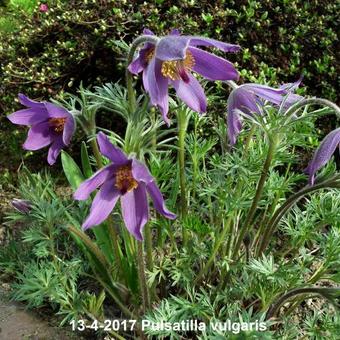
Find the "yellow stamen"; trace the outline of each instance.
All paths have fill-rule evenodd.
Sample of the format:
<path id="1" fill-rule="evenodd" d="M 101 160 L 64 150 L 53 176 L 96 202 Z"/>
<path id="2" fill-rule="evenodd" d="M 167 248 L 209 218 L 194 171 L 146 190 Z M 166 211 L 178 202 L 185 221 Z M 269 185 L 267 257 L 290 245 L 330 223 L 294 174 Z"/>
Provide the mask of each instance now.
<path id="1" fill-rule="evenodd" d="M 131 165 L 124 165 L 126 166 L 121 166 L 116 172 L 116 181 L 115 185 L 117 189 L 121 190 L 124 193 L 129 192 L 132 190 L 136 189 L 138 186 L 138 182 L 134 179 L 132 174 Z"/>
<path id="2" fill-rule="evenodd" d="M 191 52 L 187 50 L 185 58 L 182 60 L 163 61 L 162 64 L 161 72 L 164 77 L 169 78 L 172 80 L 178 80 L 182 79 L 181 73 L 190 70 L 195 64 L 195 60 Z"/>
<path id="3" fill-rule="evenodd" d="M 50 118 L 48 121 L 51 127 L 53 128 L 54 132 L 58 133 L 59 134 L 63 132 L 65 123 L 66 123 L 66 118 L 64 117 L 62 118 Z"/>

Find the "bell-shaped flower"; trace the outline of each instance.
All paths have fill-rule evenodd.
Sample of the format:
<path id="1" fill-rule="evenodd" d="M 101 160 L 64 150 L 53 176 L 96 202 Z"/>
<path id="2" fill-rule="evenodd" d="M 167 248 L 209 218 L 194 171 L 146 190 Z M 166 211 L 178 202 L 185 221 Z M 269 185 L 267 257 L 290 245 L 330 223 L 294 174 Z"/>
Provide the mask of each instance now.
<path id="1" fill-rule="evenodd" d="M 11 202 L 11 205 L 18 211 L 23 214 L 27 214 L 31 211 L 32 207 L 32 203 L 28 200 L 26 200 L 14 198 Z"/>
<path id="2" fill-rule="evenodd" d="M 302 80 L 300 78 L 297 82 L 284 85 L 277 89 L 264 85 L 249 83 L 239 86 L 231 92 L 228 99 L 227 110 L 228 137 L 231 144 L 235 144 L 238 135 L 242 128 L 242 114 L 250 115 L 255 114 L 261 114 L 260 107 L 267 101 L 275 105 L 281 105 L 282 102 L 285 108 L 287 108 L 296 102 L 302 99 L 302 97 L 291 92 L 296 89 Z"/>
<path id="3" fill-rule="evenodd" d="M 328 162 L 334 153 L 337 148 L 340 147 L 340 128 L 337 128 L 329 133 L 323 140 L 320 145 L 315 152 L 312 159 L 305 170 L 305 171 L 309 176 L 309 184 L 314 185 L 315 173 Z"/>
<path id="4" fill-rule="evenodd" d="M 101 154 L 109 159 L 112 163 L 96 172 L 93 176 L 82 183 L 74 194 L 75 200 L 86 200 L 94 190 L 100 187 L 92 203 L 89 214 L 82 226 L 84 230 L 100 224 L 109 216 L 119 198 L 120 198 L 122 214 L 127 230 L 138 240 L 143 240 L 142 229 L 149 219 L 149 211 L 147 194 L 151 197 L 155 209 L 161 214 L 169 219 L 173 219 L 177 216 L 171 212 L 166 208 L 163 197 L 154 179 L 149 172 L 146 166 L 134 158 L 129 158 L 118 148 L 113 146 L 105 134 L 99 132 L 97 139 Z"/>
<path id="5" fill-rule="evenodd" d="M 225 52 L 236 52 L 240 50 L 239 46 L 222 42 L 209 38 L 197 36 L 181 36 L 178 30 L 173 30 L 170 34 L 159 39 L 156 44 L 150 43 L 146 43 L 140 51 L 138 56 L 129 66 L 130 72 L 136 74 L 143 71 L 143 84 L 145 89 L 149 95 L 152 105 L 158 106 L 163 116 L 164 120 L 169 126 L 170 122 L 167 116 L 169 107 L 168 92 L 168 85 L 173 86 L 179 98 L 185 102 L 192 110 L 201 113 L 206 112 L 207 102 L 203 88 L 192 73 L 193 72 L 200 74 L 205 78 L 212 81 L 221 80 L 236 80 L 240 77 L 232 63 L 227 60 L 199 48 L 197 46 L 210 47 L 214 47 Z M 144 30 L 144 35 L 153 34 L 150 30 Z"/>
<path id="6" fill-rule="evenodd" d="M 75 120 L 71 113 L 61 107 L 49 102 L 37 102 L 30 99 L 22 94 L 19 94 L 19 100 L 21 104 L 27 107 L 27 109 L 17 111 L 7 116 L 8 119 L 14 124 L 30 126 L 27 138 L 22 147 L 27 150 L 37 150 L 50 145 L 47 159 L 50 166 L 54 164 L 60 152 L 64 147 L 69 145 L 72 137 L 75 131 Z"/>

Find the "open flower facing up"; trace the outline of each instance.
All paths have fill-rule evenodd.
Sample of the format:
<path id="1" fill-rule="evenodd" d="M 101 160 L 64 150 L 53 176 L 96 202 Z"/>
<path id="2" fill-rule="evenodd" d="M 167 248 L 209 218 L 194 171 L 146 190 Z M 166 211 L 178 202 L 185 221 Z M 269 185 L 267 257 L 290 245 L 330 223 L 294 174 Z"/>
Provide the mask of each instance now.
<path id="1" fill-rule="evenodd" d="M 305 170 L 305 171 L 309 176 L 309 181 L 310 185 L 314 184 L 315 173 L 328 162 L 334 153 L 338 146 L 340 148 L 340 128 L 337 128 L 329 133 L 323 140 L 317 150 L 316 150 L 312 160 L 310 162 Z"/>
<path id="2" fill-rule="evenodd" d="M 19 94 L 19 99 L 20 103 L 29 108 L 17 111 L 7 116 L 8 119 L 14 124 L 30 126 L 27 138 L 23 146 L 24 149 L 29 150 L 37 150 L 45 147 L 51 144 L 48 154 L 48 162 L 50 165 L 54 164 L 62 148 L 63 148 L 69 144 L 75 131 L 75 121 L 71 113 L 59 106 L 48 102 L 37 102 L 32 100 L 21 94 Z"/>
<path id="3" fill-rule="evenodd" d="M 169 125 L 170 121 L 167 117 L 168 109 L 168 86 L 173 85 L 179 98 L 185 102 L 191 109 L 199 113 L 205 112 L 207 104 L 206 97 L 203 88 L 197 80 L 192 74 L 192 71 L 197 73 L 209 80 L 237 80 L 239 75 L 232 63 L 225 59 L 198 48 L 196 46 L 214 47 L 226 52 L 237 52 L 241 48 L 237 45 L 229 44 L 205 37 L 193 36 L 181 36 L 177 30 L 173 30 L 170 35 L 158 39 L 157 43 L 146 43 L 140 51 L 138 56 L 129 66 L 129 72 L 136 74 L 143 72 L 143 84 L 145 89 L 149 94 L 152 105 L 158 106 L 162 113 L 164 121 Z M 144 35 L 154 35 L 150 30 L 144 30 Z"/>
<path id="4" fill-rule="evenodd" d="M 96 172 L 93 176 L 82 183 L 74 194 L 74 198 L 78 200 L 86 200 L 90 195 L 94 191 L 100 186 L 100 189 L 93 200 L 89 215 L 81 227 L 85 230 L 101 223 L 107 218 L 115 206 L 116 202 L 120 198 L 123 219 L 128 230 L 137 240 L 143 240 L 142 230 L 149 218 L 149 212 L 147 194 L 149 194 L 157 211 L 167 218 L 173 219 L 177 216 L 166 209 L 163 197 L 155 181 L 144 164 L 133 158 L 129 159 L 120 149 L 112 145 L 109 140 L 104 134 L 100 132 L 97 138 L 101 154 L 110 159 L 112 163 Z"/>
<path id="5" fill-rule="evenodd" d="M 296 83 L 286 84 L 277 89 L 268 86 L 257 84 L 253 84 L 251 83 L 242 85 L 232 90 L 228 98 L 227 113 L 228 137 L 231 144 L 235 144 L 238 135 L 242 128 L 242 114 L 252 115 L 253 113 L 257 114 L 261 114 L 260 106 L 266 101 L 279 106 L 283 101 L 285 108 L 287 108 L 296 102 L 302 99 L 302 97 L 291 92 L 298 87 L 302 79 L 299 79 Z"/>

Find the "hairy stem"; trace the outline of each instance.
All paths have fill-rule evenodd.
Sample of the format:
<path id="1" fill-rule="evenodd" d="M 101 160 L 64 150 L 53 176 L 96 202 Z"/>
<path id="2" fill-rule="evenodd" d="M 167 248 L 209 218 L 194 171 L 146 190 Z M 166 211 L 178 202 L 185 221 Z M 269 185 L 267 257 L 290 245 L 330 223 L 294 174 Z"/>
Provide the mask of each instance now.
<path id="1" fill-rule="evenodd" d="M 144 257 L 143 247 L 143 243 L 138 241 L 137 242 L 137 258 L 139 277 L 140 289 L 142 298 L 143 308 L 143 313 L 144 315 L 147 309 L 148 309 L 150 305 L 149 300 L 149 296 L 148 289 L 145 272 Z"/>
<path id="2" fill-rule="evenodd" d="M 232 218 L 233 217 L 229 216 L 222 230 L 221 234 L 217 237 L 215 241 L 215 245 L 210 256 L 210 257 L 205 265 L 201 270 L 197 276 L 194 282 L 194 285 L 200 282 L 203 277 L 206 273 L 213 263 L 220 248 L 224 240 L 226 235 L 230 228 L 230 225 L 232 221 Z"/>
<path id="3" fill-rule="evenodd" d="M 263 166 L 262 173 L 258 183 L 255 195 L 251 206 L 242 228 L 241 229 L 240 233 L 234 248 L 233 258 L 235 259 L 237 257 L 239 249 L 246 234 L 249 230 L 252 225 L 252 221 L 254 216 L 263 191 L 264 186 L 268 173 L 274 154 L 276 147 L 277 143 L 276 139 L 269 138 L 269 147 L 266 160 Z"/>
<path id="4" fill-rule="evenodd" d="M 181 214 L 181 218 L 185 218 L 187 214 L 187 199 L 186 190 L 185 167 L 185 142 L 186 132 L 188 121 L 185 110 L 179 107 L 178 112 L 178 159 L 179 165 L 180 187 Z M 187 243 L 187 237 L 188 239 L 186 227 L 182 225 L 182 231 L 183 245 L 185 246 Z"/>
<path id="5" fill-rule="evenodd" d="M 268 245 L 276 227 L 286 212 L 297 202 L 303 197 L 308 194 L 318 190 L 339 185 L 337 181 L 338 177 L 339 176 L 335 176 L 322 182 L 316 184 L 312 186 L 307 186 L 303 188 L 299 191 L 291 196 L 285 201 L 283 205 L 276 210 L 273 216 L 268 223 L 267 232 L 263 234 L 262 241 L 258 251 L 258 255 L 260 255 Z"/>
<path id="6" fill-rule="evenodd" d="M 151 229 L 149 224 L 146 224 L 144 228 L 145 232 L 145 236 L 146 256 L 146 262 L 147 268 L 151 273 L 153 269 L 153 263 L 152 244 L 152 236 Z M 155 296 L 156 292 L 155 291 L 155 287 L 153 284 L 150 290 L 150 295 L 151 301 Z"/>
<path id="7" fill-rule="evenodd" d="M 284 302 L 294 296 L 303 294 L 307 294 L 311 293 L 314 294 L 318 294 L 328 299 L 330 294 L 329 292 L 333 291 L 338 292 L 340 288 L 329 288 L 311 287 L 307 287 L 305 288 L 299 288 L 289 291 L 285 294 L 278 298 L 276 302 L 272 304 L 272 305 L 269 309 L 266 315 L 266 320 L 268 320 L 275 316 L 278 311 Z"/>

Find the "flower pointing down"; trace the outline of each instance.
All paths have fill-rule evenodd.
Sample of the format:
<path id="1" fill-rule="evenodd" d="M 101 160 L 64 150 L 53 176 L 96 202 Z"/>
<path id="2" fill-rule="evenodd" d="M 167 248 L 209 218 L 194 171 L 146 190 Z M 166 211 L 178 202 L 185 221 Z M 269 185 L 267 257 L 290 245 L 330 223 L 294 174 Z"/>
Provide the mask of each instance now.
<path id="1" fill-rule="evenodd" d="M 149 219 L 149 211 L 147 194 L 151 197 L 155 209 L 166 218 L 171 219 L 175 219 L 176 215 L 167 210 L 163 197 L 154 179 L 145 165 L 134 158 L 129 158 L 118 148 L 112 145 L 106 135 L 100 132 L 97 138 L 101 154 L 109 159 L 112 163 L 96 172 L 93 176 L 82 183 L 74 194 L 75 200 L 85 200 L 89 198 L 90 194 L 98 188 L 100 188 L 95 197 L 92 203 L 89 214 L 82 226 L 84 230 L 100 224 L 108 217 L 115 206 L 120 197 L 121 206 L 123 219 L 128 230 L 137 240 L 143 240 L 142 229 Z"/>
<path id="2" fill-rule="evenodd" d="M 37 150 L 45 147 L 51 144 L 48 154 L 48 163 L 53 166 L 60 152 L 65 146 L 69 145 L 76 128 L 74 117 L 64 108 L 48 102 L 37 102 L 30 99 L 22 94 L 19 94 L 19 100 L 21 104 L 27 107 L 27 109 L 17 111 L 7 116 L 8 119 L 14 124 L 30 126 L 27 138 L 22 147 L 27 150 Z"/>
<path id="3" fill-rule="evenodd" d="M 145 89 L 149 94 L 152 105 L 158 106 L 162 113 L 164 120 L 169 126 L 170 122 L 167 115 L 169 109 L 168 90 L 169 85 L 173 86 L 179 98 L 185 102 L 192 110 L 201 113 L 205 112 L 207 107 L 207 101 L 203 88 L 191 72 L 195 72 L 212 81 L 219 80 L 237 80 L 239 75 L 232 63 L 225 59 L 198 48 L 198 46 L 210 47 L 214 47 L 225 52 L 236 52 L 240 50 L 239 46 L 222 42 L 208 38 L 196 36 L 181 36 L 178 30 L 173 30 L 170 35 L 160 38 L 156 44 L 150 43 L 146 43 L 139 53 L 138 57 L 129 65 L 130 72 L 136 74 L 143 72 L 143 84 Z M 154 35 L 150 30 L 144 30 L 144 35 Z"/>
<path id="4" fill-rule="evenodd" d="M 312 159 L 305 170 L 305 171 L 309 176 L 309 184 L 312 185 L 314 184 L 315 176 L 316 172 L 328 162 L 338 147 L 340 148 L 340 128 L 337 128 L 329 133 L 322 141 L 317 149 L 314 154 Z"/>
<path id="5" fill-rule="evenodd" d="M 301 78 L 297 82 L 283 85 L 279 88 L 274 88 L 264 85 L 252 83 L 242 85 L 232 90 L 228 98 L 227 113 L 228 137 L 231 144 L 235 144 L 238 135 L 242 129 L 242 114 L 250 115 L 255 114 L 261 115 L 260 107 L 267 101 L 275 105 L 279 105 L 284 104 L 285 110 L 296 102 L 302 100 L 301 96 L 292 93 L 299 85 L 301 82 Z"/>

